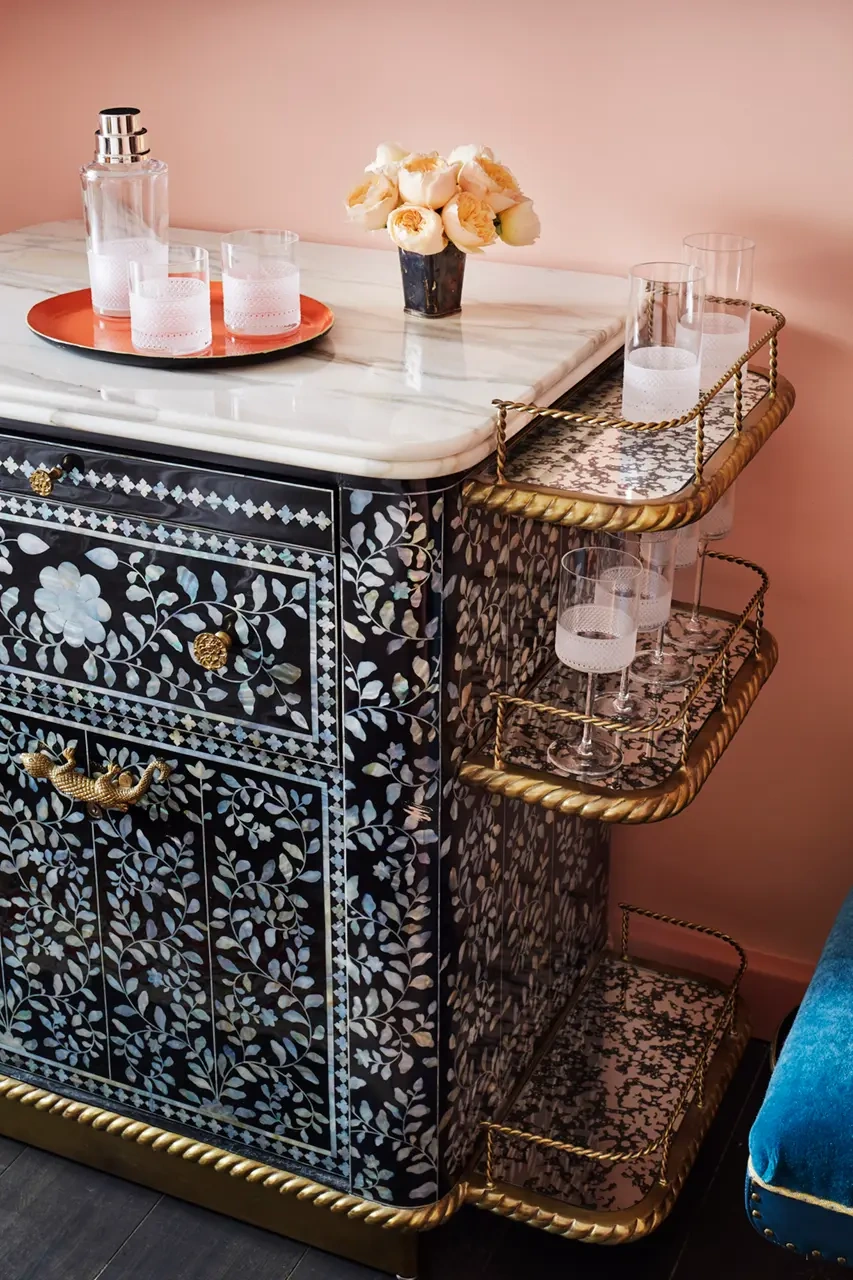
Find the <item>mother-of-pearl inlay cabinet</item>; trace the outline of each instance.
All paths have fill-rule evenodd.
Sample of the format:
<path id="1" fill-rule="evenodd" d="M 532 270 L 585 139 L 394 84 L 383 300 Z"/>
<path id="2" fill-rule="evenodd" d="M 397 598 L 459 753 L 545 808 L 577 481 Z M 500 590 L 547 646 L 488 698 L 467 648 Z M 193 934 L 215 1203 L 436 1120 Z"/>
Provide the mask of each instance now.
<path id="1" fill-rule="evenodd" d="M 462 316 L 437 322 L 404 315 L 395 254 L 304 244 L 303 290 L 333 307 L 337 325 L 314 349 L 273 363 L 202 372 L 171 372 L 107 364 L 50 347 L 26 331 L 26 312 L 39 298 L 86 284 L 81 227 L 54 223 L 0 237 L 0 1073 L 0 1130 L 402 1274 L 414 1274 L 416 1229 L 436 1225 L 459 1206 L 481 1122 L 504 1112 L 555 1017 L 575 992 L 606 937 L 608 828 L 467 785 L 459 767 L 492 722 L 495 692 L 520 690 L 552 644 L 559 554 L 578 532 L 464 504 L 463 487 L 494 449 L 494 397 L 552 403 L 621 346 L 624 288 L 620 278 L 471 262 Z M 584 489 L 609 486 L 628 501 L 674 491 L 685 481 L 659 439 L 644 453 L 594 431 L 583 448 Z M 38 752 L 95 779 L 115 763 L 132 783 L 155 758 L 169 766 L 128 811 L 83 803 L 23 769 L 21 754 Z M 227 634 L 223 664 L 205 669 L 198 640 Z M 61 469 L 48 495 L 33 492 L 34 470 Z M 749 374 L 746 408 L 765 393 Z"/>

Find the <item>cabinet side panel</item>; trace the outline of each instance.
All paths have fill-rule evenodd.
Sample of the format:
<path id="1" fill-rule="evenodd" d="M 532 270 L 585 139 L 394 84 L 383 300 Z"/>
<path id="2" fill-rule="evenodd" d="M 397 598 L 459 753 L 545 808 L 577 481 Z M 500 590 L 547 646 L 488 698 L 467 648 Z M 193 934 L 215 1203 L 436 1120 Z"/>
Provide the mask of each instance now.
<path id="1" fill-rule="evenodd" d="M 435 494 L 341 489 L 344 759 L 347 817 L 346 855 L 352 1189 L 366 1198 L 417 1208 L 439 1197 L 437 1131 L 439 1101 L 438 1062 L 438 888 L 441 632 L 443 499 Z"/>
<path id="2" fill-rule="evenodd" d="M 494 720 L 494 690 L 519 693 L 553 651 L 560 554 L 578 541 L 575 532 L 462 507 L 458 494 L 448 494 L 446 515 L 445 614 L 441 865 L 444 907 L 442 919 L 442 1004 L 450 1025 L 442 1039 L 441 1171 L 450 1184 L 461 1175 L 477 1140 L 479 1121 L 497 1116 L 526 1069 L 548 1026 L 574 989 L 605 935 L 609 845 L 606 829 L 466 786 L 458 781 L 459 763 Z"/>

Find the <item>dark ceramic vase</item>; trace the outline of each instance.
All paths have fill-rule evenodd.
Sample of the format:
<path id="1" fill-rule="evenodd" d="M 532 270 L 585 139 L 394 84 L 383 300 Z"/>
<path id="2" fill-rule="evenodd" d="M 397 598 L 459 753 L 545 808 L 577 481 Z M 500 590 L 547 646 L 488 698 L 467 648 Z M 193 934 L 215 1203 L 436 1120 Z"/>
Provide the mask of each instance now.
<path id="1" fill-rule="evenodd" d="M 444 250 L 436 254 L 424 255 L 400 249 L 399 253 L 404 295 L 405 309 L 407 313 L 437 318 L 460 313 L 466 255 L 450 242 Z"/>

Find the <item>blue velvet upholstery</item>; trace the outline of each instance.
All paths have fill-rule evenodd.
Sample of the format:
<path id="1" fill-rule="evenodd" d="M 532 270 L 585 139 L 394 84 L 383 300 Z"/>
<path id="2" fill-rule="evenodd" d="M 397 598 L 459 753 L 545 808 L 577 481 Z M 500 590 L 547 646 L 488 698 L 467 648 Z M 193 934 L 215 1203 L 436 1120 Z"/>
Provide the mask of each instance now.
<path id="1" fill-rule="evenodd" d="M 824 1257 L 849 1257 L 853 1266 L 853 896 L 851 892 L 838 915 L 802 1005 L 787 1038 L 750 1137 L 750 1166 L 764 1188 L 747 1180 L 747 1189 L 774 1204 L 774 1213 L 787 1211 L 801 1229 L 818 1236 L 821 1214 L 826 1223 L 826 1249 L 818 1242 L 801 1248 L 804 1253 L 817 1248 Z M 785 1191 L 829 1203 L 822 1207 L 784 1196 Z M 763 1216 L 753 1220 L 758 1230 L 769 1230 Z"/>

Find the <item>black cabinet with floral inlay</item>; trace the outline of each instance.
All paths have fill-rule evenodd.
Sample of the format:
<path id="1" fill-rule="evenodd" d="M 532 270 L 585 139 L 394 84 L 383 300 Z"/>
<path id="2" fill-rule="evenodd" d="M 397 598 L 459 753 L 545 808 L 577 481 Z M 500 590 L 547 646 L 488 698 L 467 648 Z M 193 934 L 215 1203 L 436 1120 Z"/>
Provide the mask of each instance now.
<path id="1" fill-rule="evenodd" d="M 0 1063 L 8 1078 L 69 1100 L 44 1142 L 65 1151 L 126 1173 L 289 1233 L 326 1241 L 323 1215 L 265 1187 L 329 1198 L 374 1223 L 334 1247 L 409 1272 L 410 1239 L 382 1226 L 431 1226 L 458 1207 L 479 1128 L 509 1094 L 604 936 L 607 842 L 599 830 L 492 798 L 459 782 L 457 766 L 488 726 L 494 684 L 533 673 L 554 627 L 556 565 L 568 533 L 464 509 L 458 482 L 368 486 L 339 477 L 330 485 L 186 465 L 75 445 L 73 455 L 9 431 L 0 449 L 0 661 L 2 1000 Z M 106 1156 L 67 1136 L 80 1107 L 86 1118 L 112 1113 L 147 1139 L 114 1144 Z M 68 793 L 67 749 L 75 778 L 148 786 L 124 812 Z M 219 636 L 222 647 L 210 670 L 198 638 Z M 176 1167 L 168 1155 L 147 1167 L 171 1142 L 192 1153 Z M 33 492 L 33 475 L 55 471 L 49 494 Z M 239 1171 L 239 1194 L 232 1178 L 211 1179 L 211 1167 Z M 31 777 L 21 760 L 36 753 L 43 762 Z M 15 1128 L 0 1102 L 0 1127 Z"/>

